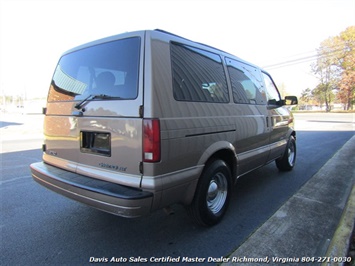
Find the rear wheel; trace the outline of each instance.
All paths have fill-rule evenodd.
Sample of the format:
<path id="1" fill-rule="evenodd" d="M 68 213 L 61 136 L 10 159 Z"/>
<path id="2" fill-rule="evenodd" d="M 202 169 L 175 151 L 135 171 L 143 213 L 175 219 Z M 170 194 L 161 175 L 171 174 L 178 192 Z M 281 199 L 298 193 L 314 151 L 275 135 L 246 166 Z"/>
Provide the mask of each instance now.
<path id="1" fill-rule="evenodd" d="M 193 201 L 187 209 L 194 222 L 200 225 L 211 226 L 216 224 L 221 221 L 227 209 L 231 192 L 231 174 L 229 168 L 223 160 L 215 160 L 207 165 L 200 178 Z"/>
<path id="2" fill-rule="evenodd" d="M 291 135 L 290 137 L 285 151 L 283 157 L 280 158 L 275 161 L 277 166 L 279 170 L 284 171 L 288 171 L 292 170 L 295 164 L 296 158 L 296 142 L 294 136 Z"/>

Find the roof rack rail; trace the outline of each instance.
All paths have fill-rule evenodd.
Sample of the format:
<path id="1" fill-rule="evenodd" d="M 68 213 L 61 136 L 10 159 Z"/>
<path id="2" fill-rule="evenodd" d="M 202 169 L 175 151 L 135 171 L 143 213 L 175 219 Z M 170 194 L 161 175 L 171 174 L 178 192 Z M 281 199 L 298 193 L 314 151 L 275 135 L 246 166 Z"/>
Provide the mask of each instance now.
<path id="1" fill-rule="evenodd" d="M 175 34 L 161 29 L 154 29 L 154 31 L 156 31 L 171 35 L 177 37 L 187 40 L 192 41 L 192 40 L 186 38 Z"/>
<path id="2" fill-rule="evenodd" d="M 202 43 L 194 41 L 191 40 L 181 36 L 175 34 L 161 29 L 154 29 L 154 31 L 156 31 L 171 35 L 177 37 L 193 42 L 197 44 L 202 45 L 206 47 L 214 49 L 227 54 L 231 54 L 227 52 L 215 47 Z"/>

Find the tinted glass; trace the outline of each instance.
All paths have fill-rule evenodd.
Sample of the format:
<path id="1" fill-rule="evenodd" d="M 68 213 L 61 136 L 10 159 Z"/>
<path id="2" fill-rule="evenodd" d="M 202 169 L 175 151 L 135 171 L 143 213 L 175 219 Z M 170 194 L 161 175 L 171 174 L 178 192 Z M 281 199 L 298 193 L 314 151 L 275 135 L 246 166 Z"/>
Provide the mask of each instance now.
<path id="1" fill-rule="evenodd" d="M 272 79 L 267 74 L 263 73 L 264 80 L 266 88 L 267 97 L 269 105 L 270 104 L 275 104 L 281 100 L 279 92 L 276 87 Z"/>
<path id="2" fill-rule="evenodd" d="M 262 83 L 260 72 L 257 68 L 251 66 L 238 61 L 226 58 L 226 62 L 228 66 L 228 70 L 230 77 L 232 87 L 233 95 L 233 99 L 235 103 L 256 104 L 266 104 L 266 98 Z"/>
<path id="3" fill-rule="evenodd" d="M 106 43 L 79 50 L 63 56 L 60 60 L 53 76 L 49 94 L 48 101 L 60 101 L 81 100 L 90 95 L 102 94 L 120 99 L 135 99 L 137 96 L 139 63 L 140 38 L 136 37 Z"/>
<path id="4" fill-rule="evenodd" d="M 173 78 L 173 90 L 175 99 L 183 101 L 208 102 L 228 102 L 229 100 L 228 92 L 225 74 L 223 68 L 220 56 L 216 54 L 192 47 L 178 44 L 171 44 L 171 54 Z"/>

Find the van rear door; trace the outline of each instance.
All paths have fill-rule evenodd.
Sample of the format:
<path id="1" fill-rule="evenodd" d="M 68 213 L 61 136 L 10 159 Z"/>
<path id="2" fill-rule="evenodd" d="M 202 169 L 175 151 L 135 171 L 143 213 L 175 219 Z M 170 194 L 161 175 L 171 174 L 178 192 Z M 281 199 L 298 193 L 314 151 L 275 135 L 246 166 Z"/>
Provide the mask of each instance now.
<path id="1" fill-rule="evenodd" d="M 226 58 L 226 62 L 231 82 L 234 103 L 238 104 L 239 115 L 236 117 L 237 139 L 235 145 L 238 151 L 238 170 L 241 173 L 245 173 L 250 171 L 265 164 L 270 151 L 269 142 L 269 133 L 270 129 L 267 122 L 267 117 L 268 113 L 266 103 L 266 98 L 263 86 L 260 70 L 257 68 L 244 62 L 235 60 L 230 58 Z"/>
<path id="2" fill-rule="evenodd" d="M 131 186 L 139 186 L 141 177 L 139 166 L 142 159 L 142 119 L 139 113 L 143 103 L 143 66 L 144 32 L 139 32 L 109 38 L 82 46 L 68 52 L 62 56 L 57 66 L 50 86 L 45 121 L 45 147 L 44 162 L 72 171 L 89 176 Z"/>

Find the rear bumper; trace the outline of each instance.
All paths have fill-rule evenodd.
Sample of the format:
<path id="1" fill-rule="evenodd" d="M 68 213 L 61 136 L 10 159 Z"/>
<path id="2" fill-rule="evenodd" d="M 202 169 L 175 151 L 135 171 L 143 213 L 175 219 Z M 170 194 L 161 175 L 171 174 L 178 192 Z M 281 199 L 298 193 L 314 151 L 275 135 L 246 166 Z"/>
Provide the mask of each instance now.
<path id="1" fill-rule="evenodd" d="M 35 181 L 51 190 L 52 190 L 67 197 L 86 204 L 100 210 L 120 216 L 133 218 L 145 215 L 149 213 L 151 209 L 153 198 L 153 193 L 147 192 L 132 188 L 96 179 L 81 175 L 51 166 L 42 162 L 36 163 L 30 165 L 33 178 Z"/>

